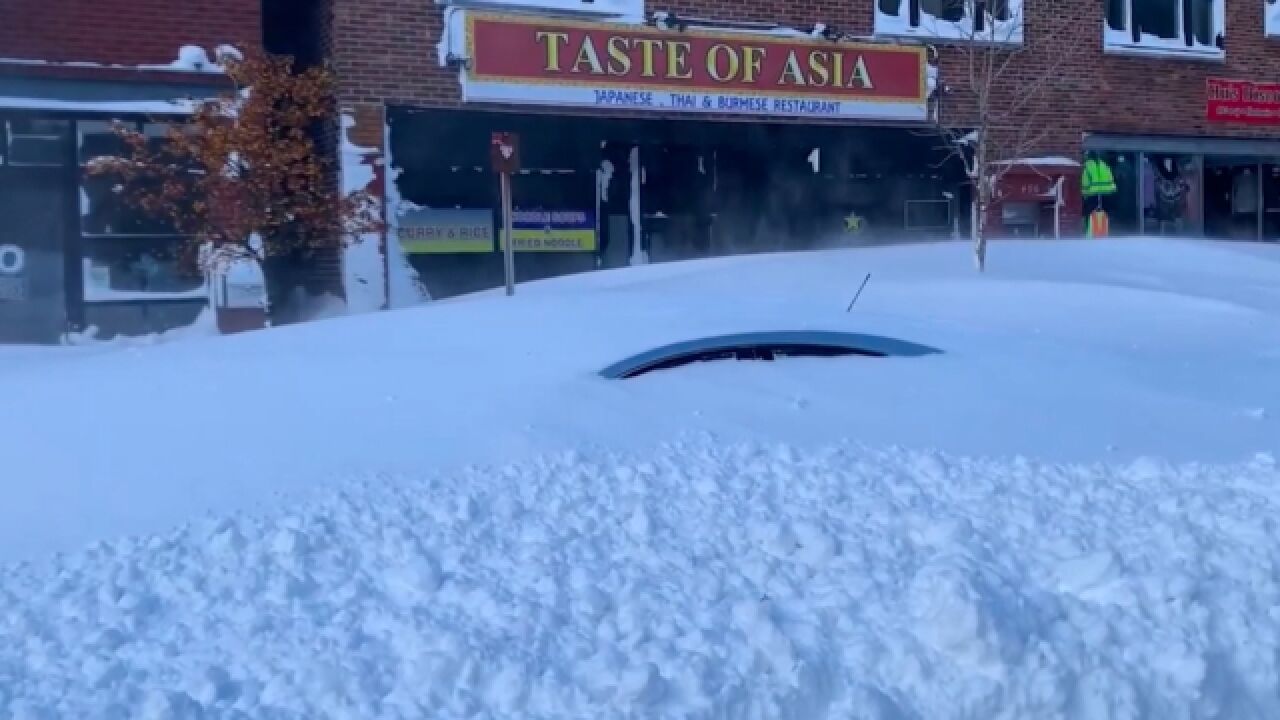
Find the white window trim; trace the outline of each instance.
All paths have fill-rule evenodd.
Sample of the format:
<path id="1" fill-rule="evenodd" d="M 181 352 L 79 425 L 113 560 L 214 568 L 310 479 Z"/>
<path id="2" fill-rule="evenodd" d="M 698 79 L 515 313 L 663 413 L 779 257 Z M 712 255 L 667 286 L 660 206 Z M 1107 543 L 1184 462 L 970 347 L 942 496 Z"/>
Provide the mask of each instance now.
<path id="1" fill-rule="evenodd" d="M 1114 30 L 1103 13 L 1103 40 L 1104 52 L 1108 54 L 1118 54 L 1175 57 L 1183 57 L 1219 60 L 1225 58 L 1225 50 L 1214 46 L 1193 45 L 1187 46 L 1184 40 L 1159 37 L 1143 33 L 1141 41 L 1135 43 L 1129 30 Z M 1225 0 L 1213 0 L 1214 36 L 1225 35 Z M 1170 0 L 1176 2 L 1180 28 L 1185 23 L 1180 0 Z M 1131 3 L 1126 5 L 1126 28 L 1131 22 L 1132 7 Z"/>
<path id="2" fill-rule="evenodd" d="M 1263 0 L 1264 26 L 1264 34 L 1271 37 L 1280 37 L 1280 0 Z"/>
<path id="3" fill-rule="evenodd" d="M 994 21 L 990 17 L 988 27 L 975 37 L 972 21 L 973 0 L 966 0 L 966 18 L 954 23 L 935 18 L 922 11 L 919 26 L 910 25 L 908 6 L 909 0 L 902 0 L 901 15 L 892 15 L 881 12 L 878 2 L 873 2 L 874 12 L 874 31 L 877 36 L 959 40 L 982 40 L 999 44 L 1019 45 L 1023 43 L 1023 0 L 1009 0 L 1010 19 L 1006 21 Z"/>

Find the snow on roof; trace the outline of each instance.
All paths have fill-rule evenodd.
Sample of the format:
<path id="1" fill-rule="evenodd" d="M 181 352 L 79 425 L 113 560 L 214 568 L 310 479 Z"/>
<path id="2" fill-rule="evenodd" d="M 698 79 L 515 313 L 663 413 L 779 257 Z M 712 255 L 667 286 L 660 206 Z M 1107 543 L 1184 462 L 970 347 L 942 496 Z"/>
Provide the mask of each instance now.
<path id="1" fill-rule="evenodd" d="M 536 12 L 555 12 L 579 15 L 600 15 L 620 19 L 642 20 L 644 16 L 644 7 L 643 0 L 447 0 L 446 4 L 452 8 L 468 8 L 486 10 L 512 10 Z"/>
<path id="2" fill-rule="evenodd" d="M 0 57 L 0 64 L 89 68 L 131 69 L 154 71 L 168 71 L 192 73 L 224 73 L 225 68 L 222 62 L 229 58 L 241 59 L 243 55 L 235 46 L 226 44 L 216 46 L 212 60 L 204 48 L 193 45 L 184 45 L 177 49 L 175 59 L 166 63 L 128 65 L 115 63 L 103 63 L 91 61 L 58 61 L 36 58 L 8 58 Z"/>

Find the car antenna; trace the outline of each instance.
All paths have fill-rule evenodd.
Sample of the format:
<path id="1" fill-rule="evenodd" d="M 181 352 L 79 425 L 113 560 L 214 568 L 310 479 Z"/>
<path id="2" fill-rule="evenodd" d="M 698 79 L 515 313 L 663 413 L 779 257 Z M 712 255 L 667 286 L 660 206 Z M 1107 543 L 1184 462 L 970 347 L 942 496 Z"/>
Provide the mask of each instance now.
<path id="1" fill-rule="evenodd" d="M 871 278 L 871 273 L 867 273 L 859 288 L 849 304 L 846 313 L 850 312 L 856 303 Z"/>

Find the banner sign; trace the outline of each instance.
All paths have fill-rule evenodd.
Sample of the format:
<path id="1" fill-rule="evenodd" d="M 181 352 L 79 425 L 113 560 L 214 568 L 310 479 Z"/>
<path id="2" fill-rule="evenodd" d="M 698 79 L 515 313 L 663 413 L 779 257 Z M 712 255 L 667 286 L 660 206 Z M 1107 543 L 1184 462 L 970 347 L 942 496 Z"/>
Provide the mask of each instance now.
<path id="1" fill-rule="evenodd" d="M 1248 81 L 1213 78 L 1208 78 L 1206 86 L 1206 115 L 1209 122 L 1261 126 L 1280 126 L 1280 83 L 1256 83 Z"/>
<path id="2" fill-rule="evenodd" d="M 776 117 L 862 118 L 923 121 L 927 119 L 927 67 L 924 47 L 836 42 L 792 36 L 745 33 L 718 33 L 691 28 L 679 33 L 650 27 L 470 12 L 465 17 L 466 57 L 470 59 L 461 72 L 463 97 L 468 102 L 524 103 L 555 106 L 610 107 L 634 110 L 701 112 Z"/>
<path id="3" fill-rule="evenodd" d="M 491 209 L 416 208 L 400 215 L 398 219 L 397 236 L 403 252 L 410 254 L 455 253 L 483 253 L 492 252 L 494 247 L 494 228 L 493 213 Z"/>
<path id="4" fill-rule="evenodd" d="M 568 211 L 529 211 L 516 209 L 513 214 L 512 236 L 515 250 L 522 252 L 594 252 L 597 247 L 597 226 L 594 212 Z"/>

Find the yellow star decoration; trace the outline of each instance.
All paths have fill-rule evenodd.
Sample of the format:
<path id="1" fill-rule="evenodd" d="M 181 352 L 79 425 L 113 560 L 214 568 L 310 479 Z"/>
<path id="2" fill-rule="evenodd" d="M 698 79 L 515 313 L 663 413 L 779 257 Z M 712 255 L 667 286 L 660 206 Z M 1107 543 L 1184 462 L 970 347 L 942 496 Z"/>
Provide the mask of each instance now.
<path id="1" fill-rule="evenodd" d="M 863 220 L 858 214 L 852 212 L 844 217 L 845 233 L 856 233 L 861 231 Z"/>

